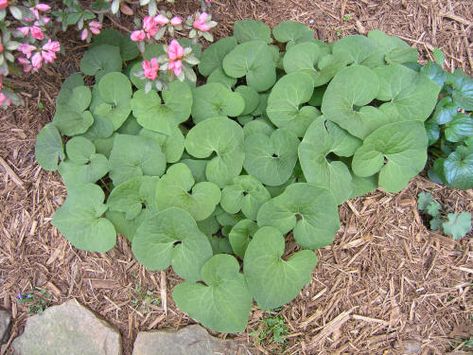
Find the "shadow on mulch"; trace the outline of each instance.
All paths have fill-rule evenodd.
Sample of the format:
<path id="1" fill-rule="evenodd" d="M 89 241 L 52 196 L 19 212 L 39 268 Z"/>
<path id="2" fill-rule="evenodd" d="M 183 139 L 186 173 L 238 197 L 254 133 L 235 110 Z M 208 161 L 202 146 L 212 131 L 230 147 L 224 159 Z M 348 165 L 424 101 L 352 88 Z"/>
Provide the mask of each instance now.
<path id="1" fill-rule="evenodd" d="M 463 339 L 473 336 L 473 298 L 471 292 L 473 268 L 472 240 L 457 242 L 426 230 L 416 208 L 416 196 L 421 191 L 427 191 L 453 211 L 473 211 L 473 191 L 449 190 L 418 176 L 404 191 L 395 195 L 377 192 L 344 204 L 340 210 L 342 226 L 333 245 L 318 251 L 320 261 L 312 280 L 297 299 L 278 312 L 286 321 L 290 332 L 284 345 L 268 342 L 258 345 L 250 334 L 257 330 L 266 313 L 255 308 L 246 332 L 236 337 L 254 346 L 263 353 L 314 354 L 350 353 L 402 353 L 412 348 L 428 353 L 446 353 L 459 347 Z M 57 64 L 40 73 L 15 81 L 26 100 L 26 106 L 3 111 L 0 120 L 0 233 L 0 305 L 12 310 L 14 321 L 11 340 L 21 332 L 28 314 L 27 306 L 16 302 L 16 293 L 29 291 L 37 287 L 48 292 L 52 305 L 74 297 L 120 329 L 126 354 L 130 353 L 137 331 L 181 327 L 193 322 L 175 307 L 169 293 L 178 280 L 172 272 L 149 273 L 134 260 L 129 244 L 121 237 L 115 250 L 103 255 L 74 250 L 50 224 L 51 216 L 65 198 L 65 189 L 57 174 L 42 171 L 34 161 L 34 143 L 37 132 L 54 114 L 54 100 L 64 78 L 78 69 L 79 59 L 85 47 L 73 33 L 65 35 L 66 53 Z M 417 47 L 425 58 L 429 58 L 431 49 L 438 46 L 446 52 L 449 68 L 460 67 L 472 74 L 472 34 L 473 4 L 469 1 L 328 1 L 290 0 L 216 1 L 212 11 L 220 22 L 217 32 L 219 36 L 229 33 L 234 20 L 246 18 L 261 19 L 272 25 L 286 19 L 294 19 L 310 25 L 321 39 L 333 40 L 342 35 L 365 32 L 376 27 L 399 36 Z M 176 3 L 175 7 L 182 15 L 197 7 L 191 0 Z M 122 27 L 130 22 L 117 24 Z"/>

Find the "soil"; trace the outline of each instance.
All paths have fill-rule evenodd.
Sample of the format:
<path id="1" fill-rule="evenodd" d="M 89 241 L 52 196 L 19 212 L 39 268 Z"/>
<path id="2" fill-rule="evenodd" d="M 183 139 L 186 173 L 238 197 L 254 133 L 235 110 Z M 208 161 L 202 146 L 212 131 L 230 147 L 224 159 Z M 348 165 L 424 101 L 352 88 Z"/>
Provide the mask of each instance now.
<path id="1" fill-rule="evenodd" d="M 263 318 L 270 315 L 255 308 L 246 332 L 236 337 L 264 353 L 311 354 L 354 353 L 397 354 L 411 351 L 439 354 L 465 349 L 464 342 L 473 336 L 473 297 L 472 293 L 473 245 L 471 237 L 458 242 L 425 229 L 416 207 L 416 195 L 422 191 L 429 191 L 450 211 L 473 211 L 473 190 L 457 191 L 437 185 L 422 177 L 417 177 L 399 194 L 390 194 L 377 191 L 365 197 L 349 201 L 340 208 L 342 226 L 333 245 L 318 251 L 319 261 L 311 282 L 292 303 L 271 314 L 283 317 L 288 327 L 286 342 L 281 345 L 269 338 L 257 341 Z M 34 161 L 35 136 L 43 125 L 50 121 L 54 113 L 54 100 L 64 78 L 78 70 L 79 59 L 86 46 L 78 40 L 78 34 L 72 31 L 62 37 L 66 52 L 56 64 L 36 74 L 16 79 L 15 84 L 25 98 L 25 106 L 1 111 L 0 119 L 0 306 L 11 310 L 14 319 L 11 338 L 3 351 L 9 352 L 9 343 L 22 331 L 30 304 L 17 302 L 16 295 L 20 292 L 33 292 L 44 301 L 38 305 L 57 304 L 74 297 L 121 330 L 126 355 L 130 353 L 137 331 L 144 330 L 182 327 L 193 322 L 175 307 L 170 292 L 179 279 L 171 272 L 152 273 L 144 270 L 135 260 L 125 239 L 120 237 L 116 248 L 107 254 L 80 252 L 71 247 L 50 223 L 54 210 L 64 202 L 65 190 L 58 174 L 45 172 Z M 217 37 L 228 34 L 234 21 L 245 18 L 262 19 L 272 26 L 285 19 L 301 21 L 314 28 L 319 39 L 332 40 L 347 34 L 364 33 L 374 28 L 397 35 L 418 48 L 425 60 L 431 58 L 431 49 L 438 47 L 446 52 L 448 69 L 460 67 L 471 75 L 473 67 L 473 2 L 444 0 L 390 1 L 359 0 L 355 1 L 272 0 L 264 1 L 214 0 L 211 11 L 220 23 L 216 33 Z M 197 9 L 196 2 L 175 0 L 174 10 L 183 15 Z M 126 19 L 110 25 L 130 29 L 131 20 Z"/>

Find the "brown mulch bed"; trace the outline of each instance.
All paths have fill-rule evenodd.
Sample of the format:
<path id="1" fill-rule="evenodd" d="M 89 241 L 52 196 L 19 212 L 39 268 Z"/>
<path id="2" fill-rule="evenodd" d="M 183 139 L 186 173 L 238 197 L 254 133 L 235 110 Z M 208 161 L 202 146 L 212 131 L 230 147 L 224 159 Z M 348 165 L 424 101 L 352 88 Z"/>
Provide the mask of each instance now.
<path id="1" fill-rule="evenodd" d="M 297 299 L 276 313 L 284 317 L 290 331 L 285 346 L 270 342 L 257 343 L 251 333 L 258 330 L 267 314 L 255 309 L 246 332 L 236 337 L 265 353 L 312 354 L 351 353 L 405 353 L 420 346 L 423 352 L 442 354 L 460 349 L 463 341 L 473 336 L 473 298 L 472 294 L 473 246 L 471 239 L 458 242 L 427 231 L 416 209 L 416 196 L 421 191 L 430 191 L 452 211 L 473 211 L 473 191 L 459 191 L 443 188 L 419 176 L 401 193 L 394 195 L 378 191 L 366 197 L 350 201 L 341 207 L 342 227 L 333 246 L 318 251 L 320 261 L 312 280 Z M 54 113 L 54 100 L 63 79 L 76 70 L 84 45 L 68 35 L 67 52 L 55 66 L 16 83 L 26 97 L 26 106 L 0 112 L 0 305 L 12 311 L 14 319 L 11 340 L 21 332 L 28 314 L 27 306 L 16 302 L 16 293 L 30 291 L 37 287 L 47 291 L 50 304 L 57 304 L 74 297 L 120 329 L 124 341 L 125 353 L 129 355 L 136 333 L 141 330 L 181 327 L 193 322 L 173 305 L 170 293 L 177 280 L 171 272 L 148 273 L 134 259 L 128 244 L 122 237 L 114 250 L 106 254 L 86 253 L 73 249 L 50 224 L 52 213 L 65 199 L 65 189 L 58 174 L 43 172 L 33 159 L 35 135 Z M 368 0 L 348 1 L 275 0 L 233 1 L 215 0 L 212 11 L 221 23 L 217 31 L 220 36 L 229 33 L 233 21 L 244 18 L 262 19 L 271 25 L 285 19 L 295 19 L 313 27 L 321 39 L 332 40 L 342 35 L 366 32 L 374 27 L 398 35 L 418 48 L 426 59 L 432 49 L 439 46 L 446 53 L 449 67 L 461 67 L 471 74 L 473 67 L 473 4 L 471 0 L 457 1 L 372 1 Z M 174 5 L 183 13 L 195 7 L 190 0 Z M 146 291 L 160 300 L 160 305 L 148 304 Z"/>

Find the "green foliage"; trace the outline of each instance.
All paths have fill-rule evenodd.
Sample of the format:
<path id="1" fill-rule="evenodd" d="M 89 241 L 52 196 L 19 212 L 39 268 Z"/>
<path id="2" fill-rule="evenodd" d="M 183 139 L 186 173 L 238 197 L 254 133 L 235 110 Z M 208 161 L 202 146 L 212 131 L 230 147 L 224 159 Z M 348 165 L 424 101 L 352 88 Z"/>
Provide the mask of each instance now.
<path id="1" fill-rule="evenodd" d="M 269 344 L 274 343 L 283 345 L 286 341 L 286 337 L 289 333 L 289 330 L 283 317 L 278 315 L 276 316 L 270 316 L 263 319 L 260 324 L 257 330 L 249 334 L 253 337 L 255 337 L 258 344 L 267 343 Z"/>
<path id="2" fill-rule="evenodd" d="M 430 217 L 429 225 L 431 230 L 442 230 L 443 233 L 451 237 L 455 240 L 458 240 L 466 236 L 472 230 L 472 218 L 471 213 L 467 212 L 455 213 L 445 213 L 440 203 L 433 199 L 432 193 L 421 192 L 418 196 L 417 206 L 422 213 Z"/>
<path id="3" fill-rule="evenodd" d="M 245 329 L 253 300 L 264 310 L 279 307 L 295 298 L 310 280 L 317 260 L 314 250 L 331 244 L 339 227 L 338 206 L 350 198 L 368 193 L 379 187 L 390 192 L 400 191 L 422 170 L 427 158 L 427 146 L 435 131 L 434 126 L 427 135 L 424 122 L 434 109 L 440 89 L 438 81 L 453 83 L 450 98 L 437 105 L 434 116 L 445 128 L 445 136 L 454 144 L 464 144 L 441 162 L 444 175 L 458 186 L 467 186 L 473 174 L 467 162 L 473 159 L 471 132 L 468 113 L 457 111 L 454 101 L 469 105 L 469 81 L 458 74 L 442 75 L 436 64 L 417 69 L 417 51 L 398 38 L 374 30 L 366 36 L 350 36 L 330 44 L 315 40 L 313 32 L 303 24 L 289 21 L 281 23 L 272 30 L 265 24 L 251 19 L 235 23 L 234 36 L 221 39 L 196 56 L 200 57 L 198 86 L 187 81 L 163 82 L 163 91 L 145 87 L 136 75 L 141 69 L 135 46 L 119 34 L 107 31 L 97 38 L 81 60 L 82 74 L 75 74 L 65 81 L 58 96 L 54 120 L 37 135 L 36 160 L 47 170 L 60 170 L 68 191 L 66 202 L 56 211 L 52 222 L 75 248 L 104 253 L 114 247 L 117 233 L 127 237 L 138 262 L 151 271 L 172 268 L 184 281 L 173 289 L 173 298 L 179 308 L 204 325 L 220 332 L 238 332 Z M 447 219 L 433 218 L 432 224 L 457 237 L 462 231 L 465 215 Z M 268 323 L 268 333 L 282 342 L 286 328 L 278 321 Z M 149 59 L 165 54 L 162 46 L 151 45 L 144 49 L 143 58 Z M 427 213 L 443 216 L 438 205 L 426 199 L 423 204 Z M 297 245 L 298 251 L 286 247 L 290 232 Z M 88 79 L 85 86 L 83 74 L 94 77 Z M 62 136 L 68 136 L 64 149 Z"/>

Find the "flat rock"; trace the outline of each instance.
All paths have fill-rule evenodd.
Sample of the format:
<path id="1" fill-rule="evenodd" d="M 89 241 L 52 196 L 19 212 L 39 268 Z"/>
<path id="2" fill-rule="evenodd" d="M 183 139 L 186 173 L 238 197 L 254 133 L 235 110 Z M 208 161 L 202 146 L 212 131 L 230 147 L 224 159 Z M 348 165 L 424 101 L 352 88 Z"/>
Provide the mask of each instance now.
<path id="1" fill-rule="evenodd" d="M 9 336 L 11 319 L 11 316 L 9 312 L 5 310 L 0 309 L 0 344 L 6 342 Z"/>
<path id="2" fill-rule="evenodd" d="M 119 332 L 74 299 L 57 306 L 50 307 L 41 314 L 28 318 L 23 334 L 14 340 L 12 344 L 14 354 L 23 355 L 42 355 L 46 354 L 67 355 L 122 355 L 121 340 Z"/>
<path id="3" fill-rule="evenodd" d="M 247 349 L 242 345 L 230 340 L 223 340 L 210 336 L 206 330 L 198 325 L 190 325 L 178 331 L 165 330 L 161 331 L 139 332 L 134 344 L 133 355 L 210 355 L 214 354 L 225 355 L 239 354 L 238 355 L 248 354 Z"/>

